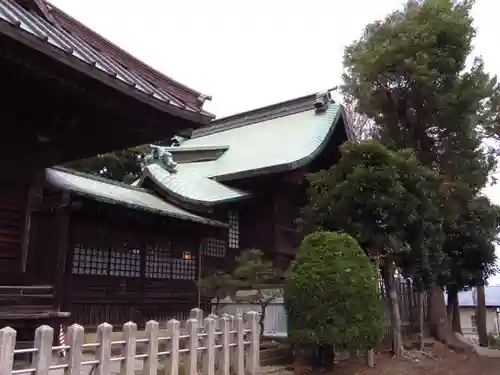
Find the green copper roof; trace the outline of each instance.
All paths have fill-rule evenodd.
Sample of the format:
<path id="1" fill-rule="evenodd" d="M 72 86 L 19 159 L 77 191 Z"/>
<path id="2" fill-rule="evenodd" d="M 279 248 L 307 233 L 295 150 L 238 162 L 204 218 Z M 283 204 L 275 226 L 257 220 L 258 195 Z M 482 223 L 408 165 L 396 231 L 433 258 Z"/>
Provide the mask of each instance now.
<path id="1" fill-rule="evenodd" d="M 216 226 L 227 226 L 226 224 L 196 215 L 165 201 L 143 189 L 98 177 L 61 169 L 50 168 L 46 170 L 46 179 L 52 185 L 58 188 L 105 203 L 123 205 L 130 208 L 149 212 L 160 215 Z"/>
<path id="2" fill-rule="evenodd" d="M 332 102 L 323 110 L 315 110 L 315 96 L 309 96 L 262 109 L 216 121 L 211 126 L 197 130 L 192 138 L 182 143 L 181 150 L 226 149 L 216 160 L 179 163 L 176 172 L 170 174 L 159 165 L 146 169 L 143 178 L 149 177 L 163 190 L 179 198 L 208 205 L 249 197 L 249 193 L 228 187 L 224 182 L 231 180 L 264 174 L 298 169 L 312 161 L 323 149 L 326 145 L 343 114 L 343 110 L 341 106 Z M 175 150 L 168 148 L 172 154 L 175 161 Z"/>
<path id="3" fill-rule="evenodd" d="M 208 168 L 204 167 L 206 176 L 219 181 L 230 180 L 250 174 L 255 175 L 281 171 L 297 169 L 311 161 L 327 142 L 341 113 L 341 106 L 332 103 L 325 112 L 318 114 L 313 109 L 219 132 L 188 140 L 181 146 L 185 148 L 192 147 L 228 145 L 229 149 Z"/>
<path id="4" fill-rule="evenodd" d="M 176 173 L 171 173 L 164 169 L 161 165 L 155 164 L 148 165 L 144 168 L 142 179 L 149 178 L 159 187 L 167 193 L 172 195 L 178 198 L 195 204 L 210 205 L 237 200 L 248 197 L 249 194 L 238 189 L 232 188 L 206 177 L 203 173 L 205 164 L 210 162 L 193 163 L 179 164 Z"/>

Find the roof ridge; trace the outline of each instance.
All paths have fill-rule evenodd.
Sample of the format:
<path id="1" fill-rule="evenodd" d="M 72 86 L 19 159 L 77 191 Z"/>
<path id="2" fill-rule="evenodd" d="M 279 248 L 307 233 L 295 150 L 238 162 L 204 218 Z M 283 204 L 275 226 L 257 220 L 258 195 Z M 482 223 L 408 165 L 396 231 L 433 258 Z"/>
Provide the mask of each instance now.
<path id="1" fill-rule="evenodd" d="M 218 119 L 213 120 L 212 122 L 205 126 L 194 130 L 192 138 L 197 138 L 216 133 L 244 126 L 294 114 L 314 109 L 314 102 L 321 91 L 315 93 L 306 95 L 253 109 L 231 115 Z M 336 89 L 332 88 L 322 92 L 330 92 Z M 336 102 L 332 98 L 332 103 Z"/>
<path id="2" fill-rule="evenodd" d="M 161 83 L 186 91 L 197 97 L 197 101 L 200 110 L 206 100 L 211 100 L 211 96 L 202 93 L 166 75 L 142 61 L 100 34 L 68 14 L 47 0 L 43 0 L 47 5 L 52 16 L 55 16 L 55 22 L 60 24 L 61 19 L 66 23 L 77 29 L 81 33 L 87 34 L 87 36 L 93 38 L 99 43 L 102 44 L 111 51 L 100 51 L 104 53 L 110 52 L 116 55 L 115 58 L 119 58 L 118 62 L 123 64 L 123 59 L 128 60 L 128 64 L 136 65 L 136 70 L 149 76 L 147 78 L 154 82 Z M 95 48 L 93 44 L 82 35 L 77 35 L 90 44 Z"/>
<path id="3" fill-rule="evenodd" d="M 122 182 L 114 180 L 100 176 L 89 173 L 79 171 L 62 166 L 54 166 L 46 169 L 50 169 L 70 174 L 80 177 L 100 182 L 107 183 L 111 185 L 117 186 L 125 188 L 132 190 L 139 191 L 151 194 L 152 192 L 147 189 Z"/>
<path id="4" fill-rule="evenodd" d="M 194 130 L 192 138 L 197 138 L 224 131 L 261 122 L 272 119 L 286 116 L 305 111 L 314 109 L 313 104 L 317 94 L 312 94 L 265 106 L 255 109 L 235 114 L 219 119 L 214 120 L 206 126 Z"/>

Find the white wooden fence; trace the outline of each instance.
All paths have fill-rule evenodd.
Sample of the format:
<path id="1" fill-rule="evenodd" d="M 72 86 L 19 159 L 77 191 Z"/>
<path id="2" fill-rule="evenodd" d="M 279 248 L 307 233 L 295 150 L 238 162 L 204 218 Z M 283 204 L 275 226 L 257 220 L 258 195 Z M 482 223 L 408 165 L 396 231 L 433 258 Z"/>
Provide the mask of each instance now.
<path id="1" fill-rule="evenodd" d="M 162 336 L 158 321 L 147 321 L 144 338 L 139 338 L 136 324 L 132 322 L 124 323 L 121 333 L 121 340 L 112 341 L 113 327 L 107 323 L 100 324 L 97 328 L 97 343 L 84 343 L 85 333 L 83 327 L 77 324 L 71 325 L 68 330 L 66 340 L 67 345 L 52 347 L 54 331 L 50 326 L 41 326 L 36 329 L 34 337 L 34 347 L 25 349 L 16 349 L 16 331 L 8 326 L 0 330 L 0 375 L 12 375 L 25 374 L 46 375 L 55 370 L 64 371 L 64 375 L 81 375 L 84 366 L 93 366 L 95 370 L 94 375 L 108 375 L 116 372 L 122 375 L 135 375 L 137 362 L 143 362 L 142 375 L 157 375 L 159 369 L 163 368 L 163 373 L 173 375 L 256 375 L 260 374 L 259 357 L 260 342 L 258 321 L 260 315 L 256 312 L 247 312 L 244 317 L 239 314 L 235 316 L 225 315 L 221 317 L 210 315 L 204 319 L 201 309 L 192 309 L 191 318 L 186 321 L 185 328 L 181 329 L 181 322 L 174 319 L 167 322 L 166 336 Z M 15 356 L 22 354 L 31 354 L 32 358 L 30 363 L 23 367 L 14 369 Z M 66 356 L 54 364 L 54 353 L 65 351 Z M 112 347 L 119 347 L 119 355 L 113 355 Z M 87 358 L 89 350 L 94 358 Z M 113 370 L 112 365 L 117 368 Z"/>

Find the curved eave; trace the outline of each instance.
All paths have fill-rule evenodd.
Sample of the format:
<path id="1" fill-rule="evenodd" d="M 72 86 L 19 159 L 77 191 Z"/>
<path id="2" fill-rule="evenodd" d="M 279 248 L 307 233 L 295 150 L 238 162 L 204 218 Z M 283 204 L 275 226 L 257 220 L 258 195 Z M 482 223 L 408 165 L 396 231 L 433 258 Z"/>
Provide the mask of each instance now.
<path id="1" fill-rule="evenodd" d="M 309 155 L 293 161 L 289 162 L 261 168 L 249 170 L 241 171 L 233 173 L 213 176 L 212 179 L 220 182 L 253 177 L 267 174 L 291 171 L 299 169 L 309 164 L 324 150 L 331 138 L 336 128 L 340 118 L 344 118 L 343 113 L 343 108 L 340 107 L 333 120 L 332 125 L 322 141 Z"/>
<path id="2" fill-rule="evenodd" d="M 230 225 L 219 221 L 210 219 L 190 213 L 189 216 L 174 212 L 158 209 L 145 205 L 137 204 L 130 202 L 125 202 L 101 195 L 94 194 L 90 192 L 86 192 L 76 187 L 70 185 L 57 183 L 49 174 L 50 169 L 46 170 L 47 182 L 53 187 L 57 189 L 69 192 L 69 193 L 95 201 L 119 206 L 139 211 L 151 213 L 157 215 L 185 221 L 189 221 L 212 226 L 226 228 Z M 88 178 L 79 174 L 67 172 L 62 168 L 52 168 L 53 170 L 73 174 L 82 178 Z M 135 188 L 144 193 L 149 193 L 143 189 Z M 101 182 L 105 181 L 97 180 Z"/>
<path id="3" fill-rule="evenodd" d="M 143 206 L 130 203 L 124 206 L 122 202 L 117 201 L 110 198 L 106 198 L 101 196 L 95 196 L 91 194 L 82 192 L 75 189 L 66 188 L 63 190 L 66 190 L 73 194 L 92 200 L 101 202 L 103 203 L 116 205 L 150 213 L 157 215 L 163 216 L 186 221 L 190 221 L 212 226 L 227 228 L 229 227 L 229 225 L 218 221 L 204 218 L 200 217 L 196 218 L 193 217 L 187 218 L 185 216 L 172 213 L 166 213 L 163 211 L 150 208 Z"/>
<path id="4" fill-rule="evenodd" d="M 60 62 L 124 94 L 132 97 L 162 112 L 191 121 L 195 123 L 204 124 L 210 123 L 216 116 L 203 110 L 199 112 L 181 108 L 146 93 L 120 80 L 101 70 L 95 65 L 89 64 L 71 54 L 55 46 L 7 21 L 0 19 L 0 33 L 7 36 Z"/>
<path id="5" fill-rule="evenodd" d="M 230 146 L 200 146 L 188 147 L 184 147 L 181 145 L 179 146 L 165 147 L 164 149 L 167 151 L 173 153 L 171 154 L 186 152 L 191 152 L 210 151 L 225 151 L 229 150 Z"/>
<path id="6" fill-rule="evenodd" d="M 206 200 L 189 197 L 185 195 L 180 194 L 170 189 L 169 189 L 146 168 L 143 171 L 143 175 L 140 180 L 139 187 L 143 182 L 145 178 L 149 178 L 155 185 L 158 188 L 166 195 L 172 198 L 176 203 L 180 204 L 184 203 L 195 206 L 200 206 L 206 208 L 211 208 L 217 205 L 224 204 L 232 203 L 247 199 L 251 197 L 251 193 L 240 191 L 240 193 L 244 195 L 235 197 L 210 200 Z"/>

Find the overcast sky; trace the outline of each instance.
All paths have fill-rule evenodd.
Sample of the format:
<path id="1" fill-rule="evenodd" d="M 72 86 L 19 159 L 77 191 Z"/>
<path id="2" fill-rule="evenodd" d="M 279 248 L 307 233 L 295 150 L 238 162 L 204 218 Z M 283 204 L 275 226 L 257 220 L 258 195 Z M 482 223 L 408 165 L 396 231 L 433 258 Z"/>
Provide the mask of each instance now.
<path id="1" fill-rule="evenodd" d="M 349 0 L 345 1 L 323 0 L 258 0 L 246 1 L 224 0 L 49 0 L 55 5 L 137 57 L 163 73 L 205 94 L 211 95 L 214 99 L 204 107 L 220 117 L 327 89 L 340 83 L 344 47 L 358 37 L 366 24 L 380 18 L 405 3 L 400 0 Z M 474 54 L 483 55 L 488 72 L 500 75 L 500 49 L 498 45 L 498 26 L 500 11 L 500 2 L 493 0 L 476 0 L 474 14 L 477 30 Z M 500 204 L 500 185 L 487 188 L 487 193 L 494 202 Z M 500 284 L 500 275 L 491 282 Z"/>

